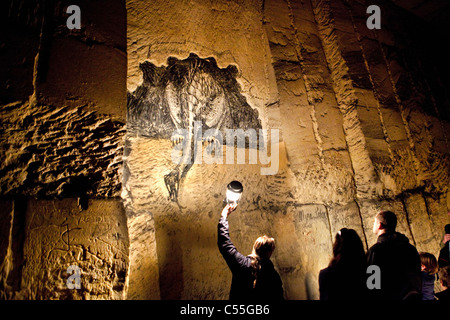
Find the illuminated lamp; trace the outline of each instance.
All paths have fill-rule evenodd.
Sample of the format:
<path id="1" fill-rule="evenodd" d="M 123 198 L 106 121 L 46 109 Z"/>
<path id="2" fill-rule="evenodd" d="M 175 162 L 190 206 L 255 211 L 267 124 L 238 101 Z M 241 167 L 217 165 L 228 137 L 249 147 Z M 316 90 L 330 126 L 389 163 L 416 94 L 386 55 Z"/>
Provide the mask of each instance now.
<path id="1" fill-rule="evenodd" d="M 225 202 L 229 204 L 232 203 L 238 203 L 241 197 L 243 191 L 243 187 L 241 183 L 238 181 L 231 181 L 227 186 L 226 197 Z"/>

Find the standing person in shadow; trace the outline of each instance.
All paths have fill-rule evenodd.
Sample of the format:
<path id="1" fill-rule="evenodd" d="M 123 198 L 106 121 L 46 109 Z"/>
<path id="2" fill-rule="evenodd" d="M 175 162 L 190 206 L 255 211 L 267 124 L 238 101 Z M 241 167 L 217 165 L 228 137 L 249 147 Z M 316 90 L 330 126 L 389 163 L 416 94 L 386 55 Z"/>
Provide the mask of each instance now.
<path id="1" fill-rule="evenodd" d="M 422 289 L 422 300 L 435 300 L 435 288 L 436 274 L 438 271 L 438 263 L 436 258 L 433 254 L 426 252 L 420 252 L 419 254 L 421 261 L 421 267 Z"/>
<path id="2" fill-rule="evenodd" d="M 232 273 L 232 280 L 230 294 L 229 296 L 230 300 L 283 300 L 283 290 L 282 281 L 270 258 L 275 248 L 275 240 L 265 235 L 256 239 L 251 254 L 247 256 L 241 255 L 233 244 L 229 235 L 228 215 L 236 209 L 237 204 L 227 204 L 223 210 L 218 225 L 218 246 L 220 251 Z"/>
<path id="3" fill-rule="evenodd" d="M 436 292 L 436 296 L 439 301 L 450 301 L 450 266 L 447 266 L 440 268 L 438 273 L 439 277 L 439 281 L 442 289 L 443 290 L 437 293 Z"/>
<path id="4" fill-rule="evenodd" d="M 381 276 L 381 289 L 371 290 L 371 297 L 375 299 L 384 300 L 422 300 L 421 262 L 419 255 L 415 247 L 409 243 L 408 238 L 404 235 L 395 231 L 397 223 L 397 217 L 392 211 L 381 211 L 375 216 L 373 228 L 373 232 L 378 235 L 377 242 L 368 250 L 367 255 L 368 265 L 375 265 L 380 268 Z"/>
<path id="5" fill-rule="evenodd" d="M 321 270 L 319 274 L 319 282 L 320 300 L 362 300 L 367 298 L 366 275 L 366 259 L 363 244 L 356 231 L 352 229 L 343 228 L 336 234 L 333 246 L 333 256 L 327 268 Z"/>
<path id="6" fill-rule="evenodd" d="M 444 239 L 443 241 L 444 245 L 440 251 L 438 258 L 438 262 L 439 268 L 442 268 L 450 265 L 450 224 L 447 224 L 444 229 L 445 230 Z"/>

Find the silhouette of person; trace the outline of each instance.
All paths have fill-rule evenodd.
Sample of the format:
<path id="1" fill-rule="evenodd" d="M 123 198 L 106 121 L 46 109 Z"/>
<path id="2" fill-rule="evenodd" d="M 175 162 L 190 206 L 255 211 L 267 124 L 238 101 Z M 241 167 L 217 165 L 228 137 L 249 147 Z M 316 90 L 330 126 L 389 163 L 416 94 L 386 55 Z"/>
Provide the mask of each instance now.
<path id="1" fill-rule="evenodd" d="M 321 270 L 319 274 L 319 282 L 320 300 L 359 300 L 367 298 L 366 275 L 366 260 L 364 248 L 361 240 L 356 231 L 352 229 L 343 228 L 336 234 L 333 246 L 333 256 L 327 268 Z"/>
<path id="2" fill-rule="evenodd" d="M 440 284 L 443 290 L 440 292 L 436 293 L 436 296 L 438 300 L 443 301 L 450 301 L 450 266 L 447 266 L 440 268 L 438 273 Z"/>
<path id="3" fill-rule="evenodd" d="M 450 265 L 450 224 L 447 224 L 444 229 L 445 231 L 444 238 L 443 243 L 444 241 L 444 245 L 439 254 L 438 261 L 439 268 L 445 267 Z"/>
<path id="4" fill-rule="evenodd" d="M 422 286 L 421 279 L 421 264 L 419 255 L 415 247 L 409 243 L 408 238 L 404 235 L 395 231 L 397 223 L 397 217 L 392 211 L 381 211 L 375 216 L 373 228 L 373 232 L 378 235 L 377 242 L 367 251 L 367 259 L 368 265 L 376 265 L 380 268 L 381 276 L 381 288 L 376 290 L 371 290 L 371 295 L 374 299 L 391 300 L 421 300 L 421 290 Z"/>
<path id="5" fill-rule="evenodd" d="M 435 300 L 435 292 L 434 287 L 436 279 L 436 274 L 438 270 L 438 263 L 436 258 L 433 254 L 426 252 L 420 252 L 419 254 L 421 262 L 422 291 L 422 300 Z"/>
<path id="6" fill-rule="evenodd" d="M 283 300 L 283 290 L 282 281 L 270 258 L 275 248 L 275 240 L 265 235 L 256 239 L 251 255 L 245 256 L 240 253 L 233 244 L 229 235 L 228 215 L 236 209 L 237 204 L 227 204 L 224 208 L 218 224 L 218 244 L 219 250 L 226 262 L 232 273 L 232 282 L 229 296 L 230 300 Z"/>

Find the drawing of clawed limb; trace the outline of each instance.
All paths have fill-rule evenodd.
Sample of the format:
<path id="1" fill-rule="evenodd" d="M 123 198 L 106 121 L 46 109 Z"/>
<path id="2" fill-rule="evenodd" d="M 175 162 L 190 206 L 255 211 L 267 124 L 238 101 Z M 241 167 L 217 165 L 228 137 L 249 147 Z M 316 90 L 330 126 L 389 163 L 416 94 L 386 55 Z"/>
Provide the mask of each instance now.
<path id="1" fill-rule="evenodd" d="M 181 145 L 181 154 L 175 168 L 164 176 L 164 181 L 169 194 L 169 200 L 177 203 L 180 208 L 183 208 L 180 204 L 178 200 L 180 184 L 193 164 L 198 152 L 203 152 L 196 149 L 197 137 L 202 132 L 196 132 L 195 122 L 200 123 L 209 129 L 219 129 L 225 116 L 226 111 L 225 104 L 226 100 L 223 88 L 217 82 L 210 74 L 199 70 L 199 63 L 193 63 L 192 67 L 184 78 L 184 86 L 177 88 L 169 82 L 165 90 L 165 95 L 169 106 L 170 116 L 176 128 L 171 138 L 173 145 L 179 148 Z M 206 140 L 210 143 L 216 143 L 212 137 L 206 137 L 202 142 Z"/>

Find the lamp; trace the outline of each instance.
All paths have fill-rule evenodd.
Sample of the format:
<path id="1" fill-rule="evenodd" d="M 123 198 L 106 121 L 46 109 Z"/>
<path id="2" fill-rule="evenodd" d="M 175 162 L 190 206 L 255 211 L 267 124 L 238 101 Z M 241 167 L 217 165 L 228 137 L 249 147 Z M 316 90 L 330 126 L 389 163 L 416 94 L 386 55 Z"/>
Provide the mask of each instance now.
<path id="1" fill-rule="evenodd" d="M 226 198 L 225 200 L 227 204 L 232 203 L 238 203 L 241 197 L 243 191 L 243 187 L 242 184 L 238 181 L 232 181 L 227 185 Z"/>

